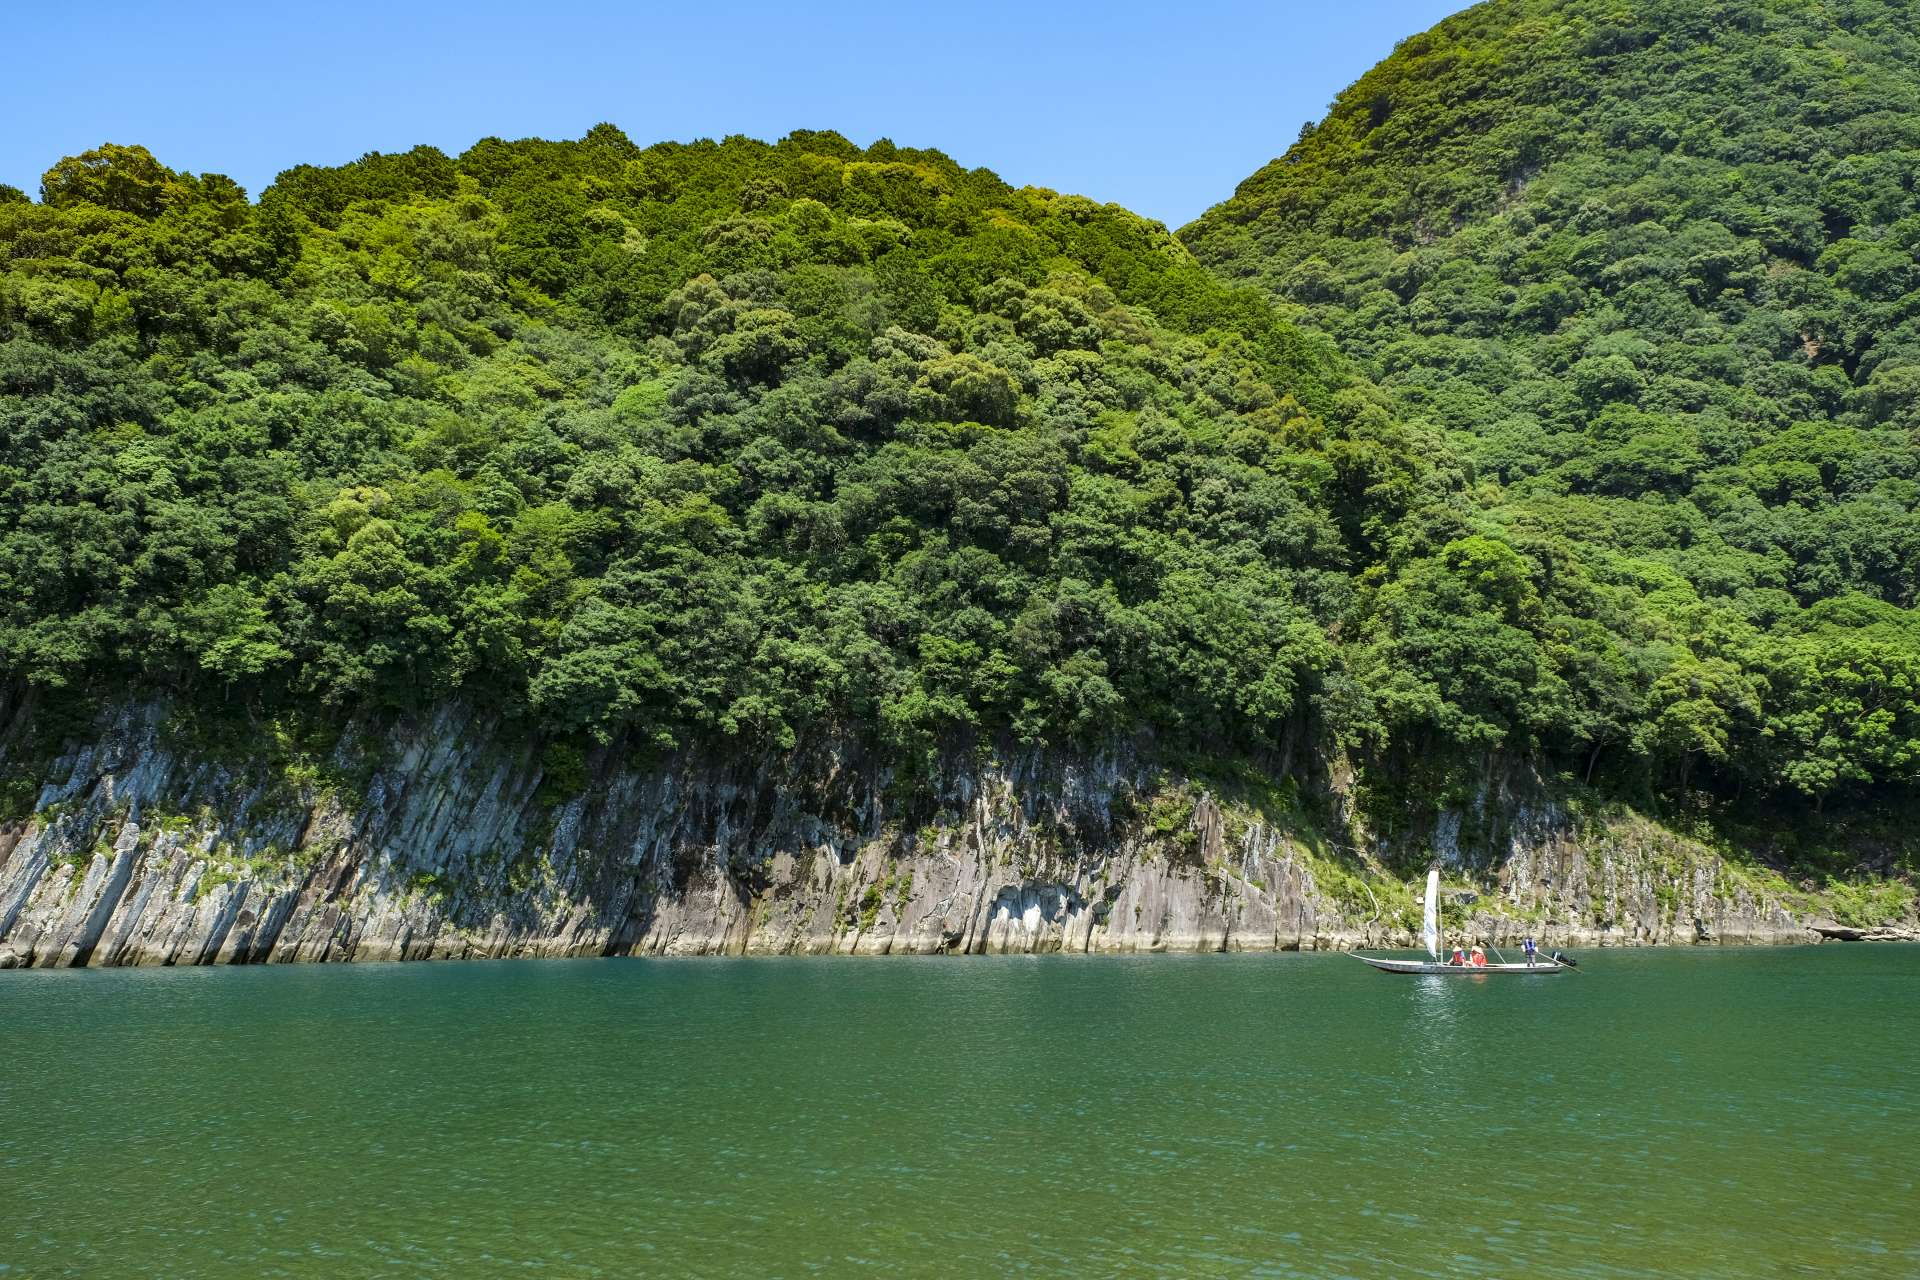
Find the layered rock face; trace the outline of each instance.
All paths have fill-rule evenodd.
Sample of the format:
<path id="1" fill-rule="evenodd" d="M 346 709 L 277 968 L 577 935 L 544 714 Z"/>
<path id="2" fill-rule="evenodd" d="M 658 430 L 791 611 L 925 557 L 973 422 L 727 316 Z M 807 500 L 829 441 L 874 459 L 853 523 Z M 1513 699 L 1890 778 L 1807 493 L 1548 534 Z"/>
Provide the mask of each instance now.
<path id="1" fill-rule="evenodd" d="M 1412 944 L 1408 919 L 1307 828 L 1282 829 L 1192 783 L 1126 759 L 1068 761 L 1044 756 L 967 765 L 919 788 L 941 799 L 929 816 L 912 820 L 887 774 L 850 753 L 720 764 L 678 758 L 648 765 L 594 759 L 577 795 L 555 801 L 533 749 L 512 746 L 484 716 L 460 708 L 384 732 L 363 785 L 341 789 L 216 763 L 171 741 L 160 707 L 135 707 L 46 767 L 32 815 L 0 830 L 0 966 L 144 965 L 527 956 L 839 953 L 874 954 L 1322 949 Z M 1502 811 L 1494 853 L 1462 853 L 1444 814 L 1432 847 L 1456 866 L 1475 861 L 1484 897 L 1457 891 L 1445 907 L 1450 931 L 1507 943 L 1530 931 L 1551 945 L 1797 941 L 1817 938 L 1781 905 L 1741 884 L 1716 856 L 1644 823 L 1578 828 L 1560 810 L 1491 799 Z"/>

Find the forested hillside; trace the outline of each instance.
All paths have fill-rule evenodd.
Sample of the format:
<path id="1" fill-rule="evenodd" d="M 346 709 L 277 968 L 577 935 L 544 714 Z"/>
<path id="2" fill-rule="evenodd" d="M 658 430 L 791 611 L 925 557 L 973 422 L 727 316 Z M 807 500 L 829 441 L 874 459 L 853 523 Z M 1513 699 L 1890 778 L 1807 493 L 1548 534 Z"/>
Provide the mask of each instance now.
<path id="1" fill-rule="evenodd" d="M 1197 255 L 1228 277 L 1257 281 L 1335 338 L 1383 388 L 1408 432 L 1442 432 L 1464 469 L 1469 501 L 1427 509 L 1392 531 L 1356 596 L 1351 644 L 1390 742 L 1544 751 L 1570 773 L 1669 796 L 1887 797 L 1920 769 L 1920 252 L 1920 7 L 1870 0 L 1822 4 L 1673 0 L 1491 0 L 1404 42 L 1231 199 L 1181 234 Z"/>
<path id="2" fill-rule="evenodd" d="M 225 178 L 172 173 L 139 147 L 108 146 L 50 169 L 39 200 L 0 203 L 0 485 L 0 661 L 14 687 L 48 700 L 162 694 L 263 720 L 483 699 L 561 745 L 790 747 L 808 734 L 845 734 L 887 749 L 906 774 L 942 748 L 1007 741 L 1095 748 L 1130 740 L 1260 754 L 1365 701 L 1347 690 L 1333 632 L 1354 606 L 1353 577 L 1430 470 L 1364 386 L 1350 385 L 1329 345 L 1282 322 L 1256 290 L 1224 288 L 1157 225 L 1077 197 L 1012 188 L 935 153 L 852 146 L 833 133 L 639 148 L 605 125 L 574 143 L 484 141 L 456 159 L 425 148 L 332 169 L 294 168 L 252 204 Z"/>

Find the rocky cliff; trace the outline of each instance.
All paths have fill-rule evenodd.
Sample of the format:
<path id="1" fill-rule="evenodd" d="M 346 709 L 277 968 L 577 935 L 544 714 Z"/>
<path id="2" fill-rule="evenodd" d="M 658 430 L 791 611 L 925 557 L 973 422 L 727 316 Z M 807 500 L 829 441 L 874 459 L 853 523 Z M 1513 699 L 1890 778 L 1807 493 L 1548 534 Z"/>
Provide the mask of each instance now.
<path id="1" fill-rule="evenodd" d="M 1349 821 L 1328 821 L 1341 835 L 1133 760 L 980 759 L 920 782 L 921 811 L 902 808 L 893 778 L 849 751 L 750 761 L 584 759 L 562 780 L 550 760 L 471 709 L 447 708 L 430 720 L 340 739 L 323 767 L 222 761 L 172 732 L 161 707 L 126 708 L 59 754 L 33 764 L 13 742 L 7 769 L 37 775 L 29 814 L 0 828 L 0 966 L 139 965 L 623 954 L 1120 952 L 1300 949 L 1409 945 L 1417 908 L 1406 884 L 1382 871 Z M 1498 813 L 1492 853 L 1460 847 L 1460 815 L 1441 814 L 1427 841 L 1450 863 L 1449 927 L 1503 943 L 1530 931 L 1552 945 L 1814 941 L 1779 876 L 1732 863 L 1637 818 L 1578 823 L 1556 806 L 1489 796 Z"/>

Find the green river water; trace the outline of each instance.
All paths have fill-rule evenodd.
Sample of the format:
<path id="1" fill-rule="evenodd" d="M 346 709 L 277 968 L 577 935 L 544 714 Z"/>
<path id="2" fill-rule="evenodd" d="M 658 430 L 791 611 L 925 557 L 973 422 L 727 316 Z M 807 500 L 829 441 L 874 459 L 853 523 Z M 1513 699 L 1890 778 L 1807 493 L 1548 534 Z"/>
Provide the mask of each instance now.
<path id="1" fill-rule="evenodd" d="M 335 1277 L 370 1276 L 1239 1275 L 1335 1277 L 1920 1276 L 1920 947 L 1831 945 L 1808 949 L 1587 952 L 1581 972 L 1546 978 L 1411 978 L 1382 975 L 1339 955 L 540 962 L 0 973 L 0 1276 Z"/>

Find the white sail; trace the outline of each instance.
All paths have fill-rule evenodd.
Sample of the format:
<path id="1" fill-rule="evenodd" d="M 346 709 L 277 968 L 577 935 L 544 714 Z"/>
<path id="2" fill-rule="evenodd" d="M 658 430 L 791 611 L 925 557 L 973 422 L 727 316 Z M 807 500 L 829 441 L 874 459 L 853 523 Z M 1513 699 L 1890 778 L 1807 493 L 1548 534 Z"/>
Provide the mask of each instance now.
<path id="1" fill-rule="evenodd" d="M 1436 959 L 1440 956 L 1439 918 L 1438 913 L 1439 889 L 1439 871 L 1437 865 L 1429 871 L 1424 908 L 1423 939 L 1430 956 Z"/>

